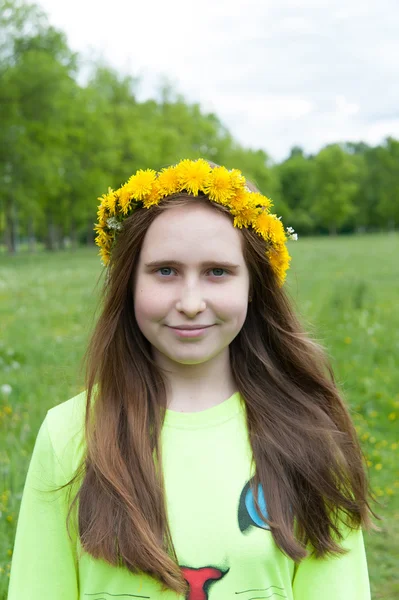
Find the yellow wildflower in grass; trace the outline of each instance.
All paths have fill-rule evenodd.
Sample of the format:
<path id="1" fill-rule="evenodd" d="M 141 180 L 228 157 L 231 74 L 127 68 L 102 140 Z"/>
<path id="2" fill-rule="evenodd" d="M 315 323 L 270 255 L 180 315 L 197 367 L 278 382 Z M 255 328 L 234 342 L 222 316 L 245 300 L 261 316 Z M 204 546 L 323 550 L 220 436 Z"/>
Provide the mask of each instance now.
<path id="1" fill-rule="evenodd" d="M 367 432 L 363 434 L 361 439 L 363 440 L 367 440 L 370 436 L 371 435 Z"/>
<path id="2" fill-rule="evenodd" d="M 13 523 L 13 517 L 12 515 L 8 515 L 6 519 L 7 521 L 11 523 L 12 521 Z"/>
<path id="3" fill-rule="evenodd" d="M 397 416 L 396 412 L 393 412 L 389 414 L 388 417 L 389 420 L 392 421 L 396 420 Z"/>
<path id="4" fill-rule="evenodd" d="M 10 415 L 12 412 L 12 408 L 10 406 L 6 405 L 3 409 L 5 414 L 6 414 Z"/>
<path id="5" fill-rule="evenodd" d="M 392 443 L 391 445 L 391 449 L 394 450 L 398 449 L 398 447 L 399 447 L 397 443 Z"/>
<path id="6" fill-rule="evenodd" d="M 127 183 L 125 184 L 131 192 L 133 198 L 137 200 L 142 201 L 151 193 L 153 184 L 154 184 L 156 177 L 156 172 L 151 169 L 144 169 L 146 170 L 139 169 L 136 174 L 132 175 L 129 179 Z"/>
<path id="7" fill-rule="evenodd" d="M 175 166 L 171 167 L 165 168 L 159 173 L 157 180 L 158 185 L 161 196 L 166 196 L 170 195 L 175 192 L 178 187 L 179 183 L 179 173 L 177 168 Z"/>
<path id="8" fill-rule="evenodd" d="M 180 192 L 184 189 L 193 195 L 198 196 L 199 191 L 206 193 L 205 190 L 209 185 L 211 168 L 209 164 L 203 159 L 199 159 L 195 161 L 188 159 L 183 159 L 177 167 Z"/>
<path id="9" fill-rule="evenodd" d="M 383 464 L 379 463 L 375 465 L 375 469 L 378 471 L 380 471 L 382 469 L 382 465 Z"/>
<path id="10" fill-rule="evenodd" d="M 234 189 L 231 184 L 231 175 L 225 167 L 221 166 L 220 167 L 216 167 L 211 171 L 208 184 L 204 186 L 204 192 L 206 193 L 210 200 L 217 202 L 226 206 L 234 194 Z"/>
<path id="11" fill-rule="evenodd" d="M 385 490 L 386 494 L 391 496 L 392 495 L 394 494 L 394 490 L 393 492 L 392 488 L 388 487 Z"/>
<path id="12" fill-rule="evenodd" d="M 351 344 L 352 341 L 351 337 L 347 336 L 344 340 L 345 343 L 347 344 Z"/>
<path id="13" fill-rule="evenodd" d="M 369 467 L 373 466 L 373 462 L 369 460 L 367 460 L 367 466 Z"/>

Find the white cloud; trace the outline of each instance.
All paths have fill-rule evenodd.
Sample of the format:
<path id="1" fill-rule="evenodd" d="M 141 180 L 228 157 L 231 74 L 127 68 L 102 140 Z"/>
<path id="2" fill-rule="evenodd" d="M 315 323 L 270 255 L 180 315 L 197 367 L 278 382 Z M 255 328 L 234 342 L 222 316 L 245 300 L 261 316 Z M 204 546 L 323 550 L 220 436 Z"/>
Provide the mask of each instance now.
<path id="1" fill-rule="evenodd" d="M 212 102 L 207 105 L 222 110 L 227 115 L 233 116 L 238 113 L 246 115 L 249 121 L 257 121 L 259 125 L 259 120 L 275 122 L 280 119 L 297 119 L 311 113 L 313 109 L 313 104 L 306 99 L 299 96 L 288 96 L 244 94 L 230 95 L 221 94 L 212 97 Z"/>
<path id="2" fill-rule="evenodd" d="M 345 96 L 341 95 L 337 95 L 335 101 L 336 99 L 336 107 L 338 115 L 349 116 L 354 115 L 358 113 L 360 108 L 358 104 L 354 103 L 351 103 L 346 100 Z"/>
<path id="3" fill-rule="evenodd" d="M 395 119 L 391 119 L 383 120 L 374 124 L 369 126 L 366 130 L 364 139 L 371 145 L 377 145 L 382 139 L 390 136 L 399 139 L 399 116 Z"/>

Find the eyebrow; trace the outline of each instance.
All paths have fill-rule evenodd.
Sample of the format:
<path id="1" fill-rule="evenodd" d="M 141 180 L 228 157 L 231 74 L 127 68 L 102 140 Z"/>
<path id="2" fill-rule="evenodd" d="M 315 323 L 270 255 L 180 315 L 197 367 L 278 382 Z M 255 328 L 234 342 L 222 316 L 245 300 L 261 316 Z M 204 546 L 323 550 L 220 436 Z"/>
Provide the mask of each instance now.
<path id="1" fill-rule="evenodd" d="M 183 262 L 175 260 L 170 260 L 164 259 L 166 260 L 158 260 L 149 262 L 145 264 L 145 267 L 156 267 L 167 264 L 168 266 L 171 265 L 181 267 L 185 266 Z M 217 265 L 223 267 L 234 269 L 240 268 L 240 266 L 227 261 L 221 260 L 222 261 L 215 260 L 210 261 L 201 262 L 200 267 L 204 267 L 212 265 Z"/>

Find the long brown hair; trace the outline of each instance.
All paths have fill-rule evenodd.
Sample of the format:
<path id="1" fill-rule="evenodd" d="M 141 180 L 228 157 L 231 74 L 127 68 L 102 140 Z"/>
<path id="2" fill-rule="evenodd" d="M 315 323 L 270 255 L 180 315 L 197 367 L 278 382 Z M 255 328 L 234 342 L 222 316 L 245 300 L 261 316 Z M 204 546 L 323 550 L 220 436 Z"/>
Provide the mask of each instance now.
<path id="1" fill-rule="evenodd" d="M 265 243 L 254 231 L 242 228 L 242 251 L 250 274 L 250 294 L 252 298 L 244 325 L 229 347 L 232 372 L 236 378 L 236 387 L 245 400 L 247 425 L 255 469 L 253 488 L 256 506 L 260 515 L 257 495 L 258 485 L 262 485 L 269 516 L 268 522 L 275 542 L 286 555 L 299 563 L 307 554 L 306 546 L 310 543 L 316 557 L 347 552 L 336 543 L 342 540 L 341 523 L 351 528 L 378 529 L 371 520 L 370 513 L 379 518 L 371 509 L 367 498 L 372 498 L 363 455 L 350 414 L 337 388 L 326 351 L 302 326 L 284 289 L 279 287 L 265 255 Z M 140 331 L 134 316 L 134 286 L 136 269 L 144 237 L 150 225 L 162 211 L 195 201 L 183 192 L 167 199 L 149 209 L 139 209 L 125 221 L 112 254 L 111 265 L 102 293 L 102 310 L 86 352 L 86 384 L 85 459 L 74 478 L 81 475 L 82 481 L 70 509 L 78 501 L 78 525 L 82 546 L 85 551 L 114 565 L 123 565 L 133 572 L 145 572 L 157 579 L 163 587 L 184 595 L 188 588 L 179 567 L 168 522 L 165 501 L 161 449 L 159 440 L 166 408 L 166 392 L 162 372 L 152 358 L 150 344 Z M 227 208 L 211 202 L 205 195 L 194 200 L 206 203 L 233 220 Z"/>

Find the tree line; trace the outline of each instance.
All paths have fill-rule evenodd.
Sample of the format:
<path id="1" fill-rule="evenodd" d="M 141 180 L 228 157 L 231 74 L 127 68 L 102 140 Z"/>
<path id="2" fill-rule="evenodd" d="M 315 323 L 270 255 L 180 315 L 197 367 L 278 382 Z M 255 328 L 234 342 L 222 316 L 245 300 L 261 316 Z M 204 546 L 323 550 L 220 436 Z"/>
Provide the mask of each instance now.
<path id="1" fill-rule="evenodd" d="M 396 229 L 399 222 L 399 141 L 389 137 L 377 146 L 351 142 L 330 144 L 312 156 L 299 147 L 292 148 L 289 157 L 280 163 L 273 162 L 265 150 L 246 148 L 237 142 L 215 113 L 205 113 L 198 103 L 189 103 L 167 83 L 160 84 L 156 98 L 138 101 L 139 79 L 121 74 L 101 61 L 90 65 L 69 48 L 65 34 L 49 24 L 46 14 L 36 5 L 20 0 L 0 0 L 0 243 L 12 254 L 23 243 L 33 250 L 39 241 L 49 250 L 62 248 L 69 244 L 93 244 L 98 197 L 110 187 L 117 188 L 138 168 L 160 169 L 183 158 L 203 157 L 230 168 L 238 168 L 273 200 L 275 212 L 300 235 L 331 234 Z M 82 84 L 83 68 L 87 74 Z"/>

